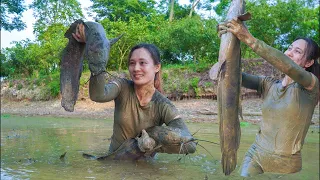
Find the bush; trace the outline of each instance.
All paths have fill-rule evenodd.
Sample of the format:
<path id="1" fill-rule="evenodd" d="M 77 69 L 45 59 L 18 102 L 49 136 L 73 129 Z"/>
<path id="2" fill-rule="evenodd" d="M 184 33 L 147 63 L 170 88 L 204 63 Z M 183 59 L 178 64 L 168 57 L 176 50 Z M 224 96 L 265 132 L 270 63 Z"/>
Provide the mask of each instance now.
<path id="1" fill-rule="evenodd" d="M 17 90 L 21 90 L 23 87 L 24 86 L 20 83 L 18 84 L 17 85 Z"/>

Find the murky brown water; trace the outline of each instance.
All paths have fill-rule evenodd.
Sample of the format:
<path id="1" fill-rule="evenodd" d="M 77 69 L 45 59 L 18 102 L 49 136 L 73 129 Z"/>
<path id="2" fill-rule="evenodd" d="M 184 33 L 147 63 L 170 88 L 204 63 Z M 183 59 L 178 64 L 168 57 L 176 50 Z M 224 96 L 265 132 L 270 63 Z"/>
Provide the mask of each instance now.
<path id="1" fill-rule="evenodd" d="M 240 148 L 238 154 L 238 165 L 235 171 L 229 176 L 224 176 L 221 169 L 220 160 L 221 155 L 219 146 L 205 142 L 200 142 L 209 152 L 199 146 L 196 153 L 188 156 L 163 154 L 158 154 L 154 161 L 124 162 L 100 162 L 93 160 L 89 160 L 82 157 L 83 152 L 96 155 L 103 155 L 107 152 L 109 143 L 108 139 L 112 133 L 112 120 L 101 119 L 103 120 L 42 117 L 24 117 L 2 114 L 1 117 L 1 179 L 133 179 L 150 179 L 154 180 L 159 179 L 173 180 L 180 179 L 244 179 L 239 174 L 239 166 L 245 153 L 253 141 L 258 128 L 256 125 L 247 125 L 242 127 L 242 135 Z M 311 127 L 308 133 L 303 150 L 303 168 L 301 172 L 289 175 L 271 174 L 267 173 L 250 179 L 319 179 L 319 127 Z M 218 125 L 210 123 L 187 123 L 188 126 L 192 132 L 197 132 L 194 137 L 201 139 L 217 142 L 219 142 L 218 129 Z M 60 160 L 60 156 L 67 151 L 64 159 Z"/>

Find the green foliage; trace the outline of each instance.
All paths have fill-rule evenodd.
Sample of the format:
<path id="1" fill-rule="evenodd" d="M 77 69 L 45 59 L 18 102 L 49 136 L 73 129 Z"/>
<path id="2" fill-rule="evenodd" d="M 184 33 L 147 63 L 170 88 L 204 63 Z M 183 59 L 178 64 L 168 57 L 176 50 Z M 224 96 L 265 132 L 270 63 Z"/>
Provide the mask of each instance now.
<path id="1" fill-rule="evenodd" d="M 50 95 L 53 97 L 57 97 L 59 95 L 60 91 L 60 83 L 59 79 L 53 79 L 48 85 L 50 91 Z"/>
<path id="2" fill-rule="evenodd" d="M 196 96 L 198 96 L 200 91 L 200 89 L 198 85 L 198 84 L 200 80 L 200 78 L 198 77 L 193 77 L 190 82 L 190 85 L 194 90 L 196 94 Z"/>
<path id="3" fill-rule="evenodd" d="M 251 125 L 251 123 L 250 122 L 246 122 L 242 121 L 241 123 L 240 121 L 240 127 L 247 127 Z"/>
<path id="4" fill-rule="evenodd" d="M 231 0 L 220 0 L 220 1 L 214 8 L 215 12 L 220 16 L 224 18 L 225 18 L 229 7 L 231 2 Z"/>
<path id="5" fill-rule="evenodd" d="M 31 56 L 31 48 L 32 48 L 30 40 L 27 40 L 23 41 L 17 42 L 15 46 L 11 48 L 7 48 L 3 51 L 4 55 L 4 56 L 1 57 L 1 76 L 14 77 L 23 77 L 23 76 L 27 77 L 31 75 L 33 73 L 34 69 L 34 65 L 39 63 L 36 61 Z"/>
<path id="6" fill-rule="evenodd" d="M 58 96 L 60 92 L 60 74 L 58 73 L 54 73 L 50 75 L 41 76 L 37 79 L 35 80 L 39 82 L 36 84 L 40 84 L 41 92 L 40 91 L 41 97 L 38 99 L 44 100 L 48 100 L 52 98 L 54 98 Z"/>
<path id="7" fill-rule="evenodd" d="M 189 5 L 180 5 L 178 2 L 178 0 L 175 0 L 174 5 L 174 20 L 180 20 L 180 19 L 188 17 L 189 13 L 191 9 L 191 4 Z M 160 15 L 161 14 L 165 15 L 165 19 L 168 20 L 170 15 L 170 6 L 171 0 L 160 0 L 158 6 L 157 11 Z"/>
<path id="8" fill-rule="evenodd" d="M 120 0 L 122 1 L 116 0 L 109 0 L 99 1 L 94 0 L 92 5 L 91 8 L 93 12 L 97 13 L 97 19 L 104 20 L 102 19 L 107 19 L 113 22 L 118 21 L 126 21 L 126 22 L 130 20 L 130 18 L 138 16 L 143 17 L 150 17 L 154 12 L 155 14 L 155 9 L 153 8 L 157 1 L 153 0 Z"/>
<path id="9" fill-rule="evenodd" d="M 195 73 L 192 69 L 184 68 L 177 70 L 175 66 L 174 68 L 164 68 L 162 72 L 163 85 L 164 91 L 168 94 L 174 94 L 178 93 L 183 94 L 181 93 L 192 95 L 190 94 L 197 96 L 200 94 L 201 88 L 199 85 L 200 79 L 199 75 L 196 75 L 199 73 Z"/>
<path id="10" fill-rule="evenodd" d="M 2 0 L 1 3 L 1 16 L 0 14 L 1 30 L 11 31 L 14 30 L 22 31 L 21 30 L 25 29 L 26 25 L 25 24 L 21 19 L 22 18 L 22 14 L 26 9 L 24 5 L 23 4 L 24 0 Z"/>
<path id="11" fill-rule="evenodd" d="M 61 57 L 63 50 L 67 43 L 67 39 L 65 37 L 64 39 L 64 34 L 67 29 L 66 27 L 61 24 L 54 24 L 50 26 L 49 26 L 45 32 L 41 35 L 39 37 L 41 40 L 40 46 L 34 46 L 33 50 L 37 51 L 37 55 L 36 59 L 41 62 L 41 67 L 38 69 L 41 74 L 45 74 L 46 75 L 59 70 L 60 63 Z"/>
<path id="12" fill-rule="evenodd" d="M 294 0 L 286 1 L 288 0 L 279 0 L 273 1 L 261 0 L 257 1 L 255 0 L 251 0 L 247 2 L 247 11 L 252 14 L 252 20 L 246 22 L 251 33 L 257 38 L 264 41 L 269 45 L 283 51 L 290 45 L 296 37 L 301 36 L 305 36 L 309 37 L 313 39 L 317 42 L 319 42 L 319 18 L 318 13 L 320 8 L 314 4 L 311 6 L 307 5 L 313 2 Z M 252 53 L 248 53 L 249 49 L 247 46 L 242 47 L 243 52 L 245 52 L 244 57 L 252 57 Z"/>
<path id="13" fill-rule="evenodd" d="M 169 76 L 169 74 L 167 73 L 162 73 L 162 77 L 163 81 L 167 81 Z"/>
<path id="14" fill-rule="evenodd" d="M 217 60 L 219 43 L 215 28 L 218 23 L 214 20 L 203 20 L 198 17 L 194 17 L 192 18 L 185 18 L 171 23 L 163 24 L 157 32 L 158 39 L 157 39 L 156 43 L 163 52 L 163 57 L 164 63 L 178 63 L 190 61 L 195 63 L 208 62 L 214 62 Z"/>
<path id="15" fill-rule="evenodd" d="M 213 85 L 213 83 L 211 82 L 205 82 L 204 87 L 208 88 L 206 87 L 212 87 Z"/>
<path id="16" fill-rule="evenodd" d="M 29 7 L 33 9 L 33 14 L 36 19 L 37 19 L 35 24 L 34 25 L 34 32 L 37 36 L 40 35 L 46 31 L 48 27 L 49 27 L 55 24 L 63 24 L 64 26 L 68 26 L 77 19 L 79 19 L 83 17 L 83 16 L 80 4 L 77 0 L 67 0 L 69 1 L 63 0 L 33 0 L 32 4 Z"/>
<path id="17" fill-rule="evenodd" d="M 186 62 L 188 63 L 180 64 L 166 64 L 162 67 L 165 69 L 171 69 L 182 70 L 186 70 L 186 69 L 193 72 L 203 72 L 210 69 L 208 68 L 211 68 L 212 64 L 212 63 L 203 62 L 201 63 L 197 63 L 195 64 L 191 62 Z"/>
<path id="18" fill-rule="evenodd" d="M 11 80 L 9 83 L 9 88 L 11 88 L 15 85 L 14 84 Z"/>
<path id="19" fill-rule="evenodd" d="M 99 23 L 103 25 L 109 39 L 114 38 L 122 34 L 125 34 L 118 42 L 111 47 L 110 58 L 107 66 L 108 70 L 120 70 L 127 69 L 127 60 L 130 49 L 135 45 L 142 42 L 152 43 L 160 48 L 162 63 L 164 69 L 172 68 L 196 72 L 202 72 L 208 70 L 218 59 L 220 40 L 217 35 L 216 28 L 219 20 L 224 18 L 231 1 L 227 0 L 220 1 L 214 9 L 220 17 L 202 18 L 195 13 L 192 19 L 188 17 L 192 3 L 181 6 L 175 0 L 175 17 L 173 22 L 168 22 L 168 1 L 154 1 L 130 0 L 122 1 L 110 0 L 104 1 L 92 0 L 93 4 L 92 8 L 97 14 L 96 19 L 100 19 Z M 83 17 L 80 6 L 79 1 L 49 0 L 42 1 L 34 0 L 29 8 L 33 9 L 36 20 L 35 28 L 37 39 L 33 42 L 26 40 L 16 42 L 15 46 L 1 50 L 1 77 L 17 78 L 24 77 L 41 78 L 52 74 L 59 73 L 61 56 L 67 41 L 64 34 L 70 24 L 76 19 Z M 298 36 L 307 36 L 319 43 L 319 6 L 313 0 L 277 0 L 273 1 L 265 0 L 248 0 L 245 7 L 252 15 L 252 20 L 246 22 L 251 33 L 257 38 L 282 51 Z M 2 1 L 1 8 L 2 13 L 5 7 L 9 14 L 9 5 L 22 10 L 20 6 L 22 1 Z M 242 43 L 242 57 L 247 58 L 256 57 L 255 53 Z M 200 2 L 197 8 L 204 10 L 212 10 L 212 0 L 205 0 Z M 178 86 L 186 91 L 190 85 L 187 81 Z M 163 78 L 169 81 L 171 75 L 163 73 Z M 85 70 L 88 68 L 85 60 Z M 157 8 L 152 8 L 157 4 Z"/>
<path id="20" fill-rule="evenodd" d="M 18 83 L 17 86 L 17 90 L 21 90 L 23 87 L 24 86 L 20 83 Z"/>
<path id="21" fill-rule="evenodd" d="M 115 69 L 119 70 L 127 68 L 127 59 L 131 48 L 135 45 L 142 42 L 146 42 L 153 43 L 149 40 L 153 38 L 152 37 L 151 31 L 154 27 L 153 23 L 147 20 L 147 17 L 135 17 L 137 18 L 132 18 L 128 21 L 130 22 L 122 21 L 113 22 L 107 19 L 100 22 L 106 30 L 108 38 L 111 39 L 110 37 L 118 37 L 121 33 L 125 35 L 115 44 L 111 48 L 110 56 L 107 68 L 114 70 Z"/>

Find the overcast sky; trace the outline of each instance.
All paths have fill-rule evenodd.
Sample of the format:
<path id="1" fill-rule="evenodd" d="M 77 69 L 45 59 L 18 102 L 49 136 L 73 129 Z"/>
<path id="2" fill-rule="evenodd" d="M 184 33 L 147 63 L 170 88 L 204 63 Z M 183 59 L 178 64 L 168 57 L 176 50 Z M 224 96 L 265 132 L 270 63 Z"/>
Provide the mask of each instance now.
<path id="1" fill-rule="evenodd" d="M 33 23 L 35 23 L 35 20 L 32 14 L 33 11 L 30 9 L 23 13 L 23 16 L 22 21 L 26 23 L 26 29 L 22 31 L 18 31 L 14 30 L 10 32 L 1 30 L 1 48 L 10 47 L 11 47 L 15 44 L 11 44 L 11 42 L 16 41 L 26 40 L 28 37 L 30 40 L 34 40 L 35 38 L 33 34 Z M 89 0 L 79 0 L 83 9 L 88 7 L 92 5 L 92 2 Z M 189 0 L 179 0 L 180 4 L 184 4 L 189 3 Z M 92 20 L 87 15 L 86 11 L 84 9 L 83 11 L 84 15 L 86 18 L 86 20 Z M 32 0 L 25 0 L 26 4 L 31 4 Z"/>

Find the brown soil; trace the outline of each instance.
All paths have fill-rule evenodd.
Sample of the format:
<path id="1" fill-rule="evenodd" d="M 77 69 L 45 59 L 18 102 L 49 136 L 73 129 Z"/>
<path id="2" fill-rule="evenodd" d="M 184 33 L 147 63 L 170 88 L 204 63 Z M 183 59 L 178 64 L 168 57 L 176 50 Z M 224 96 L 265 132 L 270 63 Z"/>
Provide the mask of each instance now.
<path id="1" fill-rule="evenodd" d="M 97 103 L 92 101 L 88 99 L 83 99 L 85 100 L 77 101 L 74 112 L 68 112 L 63 109 L 60 104 L 60 100 L 42 101 L 9 101 L 1 100 L 1 114 L 6 113 L 10 114 L 14 114 L 26 116 L 47 115 L 45 116 L 64 117 L 72 117 L 101 119 L 106 118 L 113 118 L 114 105 L 113 101 L 105 103 Z M 196 122 L 209 122 L 218 123 L 217 118 L 217 101 L 210 99 L 192 99 L 190 100 L 172 101 L 179 111 L 183 119 L 187 121 Z M 261 99 L 246 99 L 242 101 L 242 108 L 244 120 L 243 121 L 254 123 L 258 123 L 261 119 Z M 319 125 L 319 104 L 318 104 L 313 115 L 312 124 Z"/>

